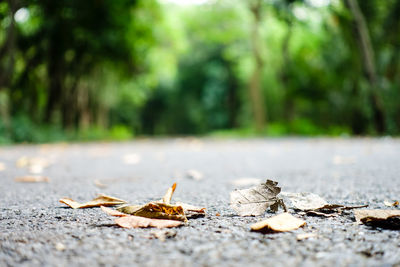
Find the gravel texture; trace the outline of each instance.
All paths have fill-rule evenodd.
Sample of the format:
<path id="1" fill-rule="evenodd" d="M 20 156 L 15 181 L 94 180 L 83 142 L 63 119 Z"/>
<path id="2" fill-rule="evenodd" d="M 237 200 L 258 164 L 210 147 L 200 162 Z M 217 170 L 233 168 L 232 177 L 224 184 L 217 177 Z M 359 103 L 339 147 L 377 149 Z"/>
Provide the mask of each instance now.
<path id="1" fill-rule="evenodd" d="M 331 218 L 312 217 L 293 214 L 307 222 L 305 227 L 292 232 L 273 234 L 262 234 L 250 231 L 250 224 L 274 214 L 268 212 L 259 217 L 238 217 L 229 206 L 229 192 L 235 188 L 232 184 L 233 180 L 245 177 L 268 178 L 278 181 L 284 192 L 314 192 L 332 203 L 354 205 L 369 204 L 371 208 L 386 208 L 383 200 L 400 200 L 400 140 L 388 138 L 376 139 L 281 139 L 219 140 L 184 138 L 162 140 L 142 140 L 124 143 L 64 144 L 30 146 L 25 145 L 0 148 L 0 160 L 6 167 L 0 174 L 0 266 L 122 266 L 247 266 L 350 266 L 400 266 L 400 231 L 379 229 L 356 224 L 352 211 L 346 211 L 342 216 Z M 163 242 L 153 236 L 161 230 L 153 229 L 123 229 L 114 225 L 114 219 L 97 208 L 72 210 L 57 201 L 64 196 L 80 201 L 90 200 L 100 192 L 140 204 L 159 199 L 174 181 L 178 184 L 173 200 L 206 207 L 208 215 L 204 218 L 190 220 L 189 225 L 172 230 L 171 236 Z M 42 173 L 50 178 L 50 183 L 16 183 L 13 178 L 30 173 L 27 168 L 16 168 L 15 161 L 22 156 L 47 158 L 52 162 Z M 203 173 L 202 180 L 188 179 L 185 174 L 191 168 Z M 305 233 L 315 233 L 316 237 L 298 241 L 296 236 Z M 126 164 L 123 158 L 132 153 L 136 154 L 133 164 Z M 95 179 L 108 186 L 104 188 L 95 187 Z"/>

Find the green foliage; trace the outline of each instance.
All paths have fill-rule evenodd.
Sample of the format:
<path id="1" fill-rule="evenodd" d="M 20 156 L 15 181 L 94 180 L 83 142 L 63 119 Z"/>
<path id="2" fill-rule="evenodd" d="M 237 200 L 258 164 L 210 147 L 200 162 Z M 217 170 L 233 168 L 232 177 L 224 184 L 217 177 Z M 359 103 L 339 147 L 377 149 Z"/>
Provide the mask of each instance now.
<path id="1" fill-rule="evenodd" d="M 215 136 L 271 136 L 294 135 L 308 136 L 323 135 L 333 136 L 355 134 L 367 135 L 384 134 L 399 135 L 400 131 L 400 37 L 399 26 L 400 2 L 395 0 L 379 1 L 357 1 L 365 19 L 374 54 L 377 81 L 372 81 L 365 68 L 365 62 L 353 15 L 344 1 L 331 1 L 325 6 L 312 5 L 313 1 L 293 0 L 260 1 L 261 22 L 258 42 L 263 63 L 261 74 L 261 98 L 266 110 L 267 126 L 263 131 L 256 131 L 249 87 L 255 64 L 252 39 L 254 21 L 250 1 L 228 0 L 210 1 L 201 5 L 178 5 L 158 0 L 86 0 L 0 1 L 0 143 L 21 142 L 50 142 L 64 140 L 126 140 L 138 135 L 163 135 L 208 134 Z M 377 122 L 377 106 L 373 102 L 374 97 L 381 101 L 384 131 L 380 131 Z"/>

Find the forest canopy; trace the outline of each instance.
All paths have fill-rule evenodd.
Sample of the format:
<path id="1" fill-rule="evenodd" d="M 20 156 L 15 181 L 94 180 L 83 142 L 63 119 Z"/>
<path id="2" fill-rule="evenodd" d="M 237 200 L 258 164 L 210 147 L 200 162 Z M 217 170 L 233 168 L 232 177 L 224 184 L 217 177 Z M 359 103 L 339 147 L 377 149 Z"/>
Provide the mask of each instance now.
<path id="1" fill-rule="evenodd" d="M 0 143 L 19 142 L 43 142 L 64 140 L 127 139 L 138 136 L 204 135 L 230 136 L 333 135 L 400 135 L 400 0 L 183 0 L 1 0 L 0 5 Z"/>

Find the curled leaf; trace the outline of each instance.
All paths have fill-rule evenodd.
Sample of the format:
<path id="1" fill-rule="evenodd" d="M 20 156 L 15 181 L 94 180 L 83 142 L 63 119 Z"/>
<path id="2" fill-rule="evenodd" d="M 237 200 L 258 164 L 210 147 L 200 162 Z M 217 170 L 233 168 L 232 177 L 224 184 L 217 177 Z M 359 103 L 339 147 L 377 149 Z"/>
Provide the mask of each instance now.
<path id="1" fill-rule="evenodd" d="M 183 222 L 175 220 L 168 220 L 160 219 L 146 218 L 138 216 L 129 215 L 127 216 L 121 217 L 116 219 L 115 222 L 118 225 L 124 228 L 146 228 L 150 227 L 163 228 L 168 228 L 182 226 Z"/>
<path id="2" fill-rule="evenodd" d="M 169 204 L 172 198 L 172 196 L 176 188 L 176 183 L 174 183 L 167 191 L 162 200 L 163 203 L 168 204 Z"/>
<path id="3" fill-rule="evenodd" d="M 100 195 L 91 201 L 84 203 L 80 203 L 73 200 L 69 198 L 63 198 L 59 200 L 60 202 L 65 204 L 69 206 L 74 209 L 81 208 L 87 208 L 105 206 L 113 206 L 126 203 L 126 201 L 117 198 L 104 195 Z"/>
<path id="4" fill-rule="evenodd" d="M 262 221 L 256 223 L 252 225 L 251 226 L 251 230 L 255 231 L 266 232 L 266 233 L 271 232 L 285 232 L 294 230 L 305 225 L 307 223 L 306 222 L 293 216 L 288 213 L 284 213 L 277 215 Z"/>
<path id="5" fill-rule="evenodd" d="M 257 186 L 248 189 L 238 190 L 233 191 L 230 195 L 230 199 L 231 207 L 241 216 L 257 216 L 263 214 L 267 208 L 271 208 L 271 210 L 276 211 L 279 205 L 284 207 L 286 209 L 282 201 L 276 196 L 281 192 L 281 188 L 276 186 L 278 183 L 267 179 L 266 183 L 261 184 Z"/>

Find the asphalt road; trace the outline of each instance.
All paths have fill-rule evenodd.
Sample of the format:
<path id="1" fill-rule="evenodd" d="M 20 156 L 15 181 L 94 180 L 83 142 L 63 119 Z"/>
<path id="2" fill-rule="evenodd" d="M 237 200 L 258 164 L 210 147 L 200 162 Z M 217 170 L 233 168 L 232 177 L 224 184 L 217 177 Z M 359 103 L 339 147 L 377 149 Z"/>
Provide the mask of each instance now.
<path id="1" fill-rule="evenodd" d="M 238 217 L 229 206 L 229 192 L 237 187 L 231 182 L 242 177 L 268 178 L 278 181 L 284 192 L 314 192 L 331 203 L 356 205 L 369 204 L 371 208 L 386 208 L 383 200 L 400 200 L 400 140 L 388 138 L 376 139 L 265 139 L 243 140 L 188 139 L 146 140 L 123 143 L 68 144 L 0 147 L 0 161 L 5 169 L 0 172 L 0 266 L 173 266 L 381 266 L 400 265 L 400 231 L 379 229 L 356 224 L 351 210 L 342 216 L 331 218 L 313 217 L 294 215 L 307 221 L 306 227 L 291 232 L 266 235 L 250 231 L 250 224 L 274 215 L 268 212 L 262 217 Z M 173 230 L 174 236 L 163 242 L 151 236 L 157 229 L 123 229 L 114 225 L 113 218 L 105 214 L 98 208 L 73 210 L 58 202 L 61 197 L 69 197 L 79 201 L 90 200 L 100 192 L 140 204 L 159 199 L 173 182 L 179 184 L 172 199 L 207 208 L 208 216 L 190 221 L 189 225 Z M 41 173 L 50 178 L 50 183 L 19 183 L 14 181 L 15 177 L 26 175 L 29 171 L 28 167 L 19 168 L 14 164 L 23 156 L 45 159 L 49 165 Z M 203 174 L 203 179 L 197 180 L 186 177 L 186 171 L 192 168 Z M 298 241 L 297 234 L 316 233 L 315 237 Z M 95 180 L 108 186 L 102 189 L 95 185 Z M 31 171 L 40 172 L 36 165 Z"/>

